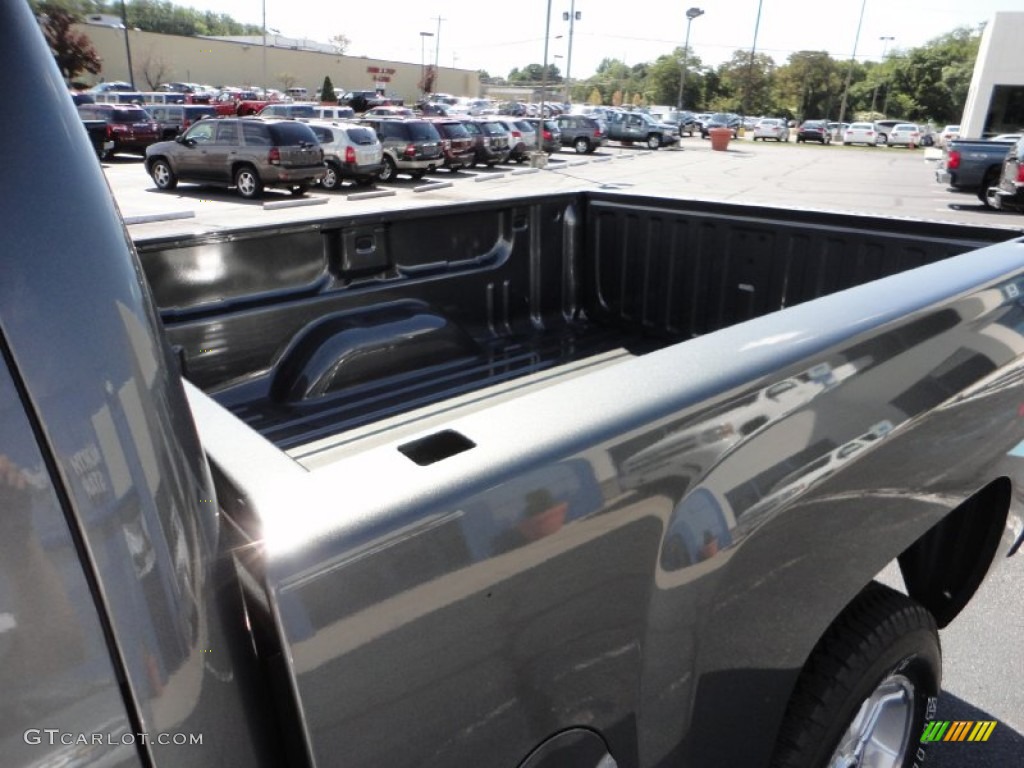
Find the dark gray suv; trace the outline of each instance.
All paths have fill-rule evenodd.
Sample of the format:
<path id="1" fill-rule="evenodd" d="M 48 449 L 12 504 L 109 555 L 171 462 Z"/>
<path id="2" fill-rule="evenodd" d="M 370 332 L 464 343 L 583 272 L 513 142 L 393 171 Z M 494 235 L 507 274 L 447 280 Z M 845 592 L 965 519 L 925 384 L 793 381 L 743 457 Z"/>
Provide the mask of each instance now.
<path id="1" fill-rule="evenodd" d="M 415 179 L 422 178 L 428 171 L 432 171 L 444 165 L 445 160 L 443 152 L 442 139 L 437 129 L 431 122 L 421 119 L 411 119 L 377 117 L 361 119 L 359 122 L 372 128 L 377 134 L 383 149 L 383 166 L 379 176 L 382 182 L 393 182 L 398 172 L 407 172 Z"/>
<path id="2" fill-rule="evenodd" d="M 259 197 L 266 187 L 287 188 L 294 194 L 302 194 L 325 174 L 324 152 L 309 125 L 291 120 L 270 120 L 252 117 L 201 120 L 174 140 L 157 143 L 147 147 L 145 165 L 155 184 L 161 190 L 171 190 L 181 181 L 222 186 L 234 186 L 242 197 L 249 199 Z"/>
<path id="3" fill-rule="evenodd" d="M 581 115 L 560 115 L 555 120 L 561 132 L 561 146 L 572 147 L 577 154 L 593 153 L 600 146 L 608 144 L 607 132 L 602 122 L 590 117 Z"/>

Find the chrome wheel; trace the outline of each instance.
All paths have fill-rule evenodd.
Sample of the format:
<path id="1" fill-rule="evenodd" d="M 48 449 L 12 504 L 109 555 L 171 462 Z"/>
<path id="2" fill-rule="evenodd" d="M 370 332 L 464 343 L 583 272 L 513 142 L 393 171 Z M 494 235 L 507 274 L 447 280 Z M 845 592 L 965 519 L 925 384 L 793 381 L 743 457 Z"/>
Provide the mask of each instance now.
<path id="1" fill-rule="evenodd" d="M 235 185 L 239 193 L 243 198 L 250 199 L 257 197 L 262 193 L 263 186 L 256 171 L 251 167 L 246 166 L 237 171 L 235 177 Z"/>
<path id="2" fill-rule="evenodd" d="M 574 145 L 574 149 L 577 154 L 586 154 L 589 150 L 589 142 L 585 137 L 580 137 L 575 140 Z"/>
<path id="3" fill-rule="evenodd" d="M 326 166 L 325 174 L 321 182 L 322 188 L 326 190 L 334 190 L 338 188 L 340 184 L 340 177 L 337 169 L 333 164 L 329 163 Z"/>
<path id="4" fill-rule="evenodd" d="M 165 160 L 156 160 L 152 166 L 151 175 L 158 189 L 165 190 L 173 189 L 177 182 L 175 175 Z"/>
<path id="5" fill-rule="evenodd" d="M 863 704 L 847 730 L 828 764 L 829 768 L 857 768 L 864 765 L 873 768 L 899 768 L 904 765 L 911 739 L 915 708 L 915 693 L 913 683 L 901 674 L 892 674 L 883 680 Z"/>

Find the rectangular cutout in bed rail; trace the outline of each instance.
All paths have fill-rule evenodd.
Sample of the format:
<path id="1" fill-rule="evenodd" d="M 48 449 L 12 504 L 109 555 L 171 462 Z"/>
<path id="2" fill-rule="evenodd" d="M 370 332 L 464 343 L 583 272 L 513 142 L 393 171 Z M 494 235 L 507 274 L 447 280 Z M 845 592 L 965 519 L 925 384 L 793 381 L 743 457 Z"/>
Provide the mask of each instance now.
<path id="1" fill-rule="evenodd" d="M 398 450 L 419 466 L 428 466 L 475 447 L 475 443 L 460 433 L 453 430 L 444 430 L 399 446 Z"/>

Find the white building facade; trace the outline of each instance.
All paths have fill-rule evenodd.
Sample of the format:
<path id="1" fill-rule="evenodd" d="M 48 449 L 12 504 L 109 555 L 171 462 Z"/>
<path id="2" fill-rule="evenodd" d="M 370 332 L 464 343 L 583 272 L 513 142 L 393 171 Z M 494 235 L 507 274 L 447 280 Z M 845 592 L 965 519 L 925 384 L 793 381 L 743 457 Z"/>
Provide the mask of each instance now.
<path id="1" fill-rule="evenodd" d="M 978 138 L 1004 133 L 1024 131 L 1024 22 L 1024 12 L 997 12 L 984 30 L 960 128 L 960 135 L 967 138 Z"/>

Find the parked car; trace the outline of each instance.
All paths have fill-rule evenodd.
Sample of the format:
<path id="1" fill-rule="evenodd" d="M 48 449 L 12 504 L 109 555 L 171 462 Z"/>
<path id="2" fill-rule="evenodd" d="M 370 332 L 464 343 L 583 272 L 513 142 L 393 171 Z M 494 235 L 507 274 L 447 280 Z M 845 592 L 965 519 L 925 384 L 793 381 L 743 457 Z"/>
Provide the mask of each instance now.
<path id="1" fill-rule="evenodd" d="M 849 123 L 831 121 L 827 123 L 828 129 L 833 140 L 842 140 L 849 125 Z"/>
<path id="2" fill-rule="evenodd" d="M 281 102 L 267 104 L 258 111 L 257 115 L 261 117 L 280 117 L 302 119 L 309 119 L 316 118 L 320 116 L 317 111 L 317 105 L 296 103 Z"/>
<path id="3" fill-rule="evenodd" d="M 729 128 L 732 132 L 732 137 L 737 139 L 739 129 L 742 123 L 740 116 L 732 113 L 716 113 L 711 115 L 701 124 L 701 134 L 702 138 L 709 138 L 709 132 L 712 128 L 721 127 Z"/>
<path id="4" fill-rule="evenodd" d="M 146 110 L 137 105 L 105 104 L 81 104 L 77 108 L 80 117 L 84 120 L 104 120 L 107 124 L 107 135 L 114 145 L 105 151 L 102 159 L 108 159 L 119 153 L 144 154 L 148 146 L 162 139 L 159 125 Z"/>
<path id="5" fill-rule="evenodd" d="M 337 190 L 344 180 L 351 180 L 361 186 L 368 186 L 378 177 L 383 167 L 383 149 L 377 135 L 370 127 L 351 123 L 310 121 L 309 125 L 319 141 L 324 153 L 325 173 L 319 184 L 326 190 Z"/>
<path id="6" fill-rule="evenodd" d="M 442 139 L 436 127 L 429 121 L 418 118 L 409 119 L 376 117 L 362 118 L 359 122 L 374 129 L 383 147 L 383 166 L 379 177 L 382 182 L 394 182 L 397 173 L 402 172 L 407 173 L 415 179 L 421 179 L 428 171 L 432 171 L 443 165 L 445 160 L 442 147 Z"/>
<path id="7" fill-rule="evenodd" d="M 93 93 L 104 93 L 112 91 L 129 92 L 135 92 L 137 89 L 128 82 L 120 81 L 107 81 L 96 84 L 88 90 Z"/>
<path id="8" fill-rule="evenodd" d="M 592 117 L 582 115 L 571 114 L 558 116 L 555 121 L 559 128 L 561 146 L 572 147 L 577 154 L 586 154 L 593 153 L 598 147 L 607 145 L 608 141 L 606 128 L 602 122 Z"/>
<path id="9" fill-rule="evenodd" d="M 557 118 L 526 118 L 525 121 L 529 123 L 534 131 L 535 139 L 533 146 L 534 149 L 539 148 L 549 155 L 551 155 L 561 150 L 561 132 L 557 123 Z M 540 140 L 538 145 L 536 137 L 539 133 Z"/>
<path id="10" fill-rule="evenodd" d="M 380 105 L 368 109 L 363 113 L 363 117 L 397 117 L 404 118 L 417 116 L 411 108 L 395 105 Z"/>
<path id="11" fill-rule="evenodd" d="M 754 126 L 753 140 L 760 139 L 764 141 L 770 138 L 778 142 L 788 142 L 789 138 L 789 128 L 787 123 L 784 119 L 772 118 L 763 118 Z"/>
<path id="12" fill-rule="evenodd" d="M 194 123 L 202 119 L 217 116 L 217 112 L 212 106 L 200 104 L 174 104 L 160 105 L 149 105 L 146 110 L 159 125 L 162 140 L 172 139 L 180 134 Z"/>
<path id="13" fill-rule="evenodd" d="M 907 123 L 899 123 L 892 128 L 889 133 L 886 142 L 887 146 L 906 146 L 912 149 L 922 146 L 923 133 L 918 125 Z"/>
<path id="14" fill-rule="evenodd" d="M 518 163 L 522 163 L 526 160 L 529 149 L 527 145 L 523 132 L 513 117 L 500 116 L 488 119 L 504 128 L 509 137 L 508 140 L 510 149 L 509 160 Z"/>
<path id="15" fill-rule="evenodd" d="M 1024 211 L 1024 138 L 1018 140 L 1007 153 L 997 185 L 988 190 L 988 203 L 990 207 L 1002 210 Z"/>
<path id="16" fill-rule="evenodd" d="M 349 106 L 357 113 L 362 113 L 373 107 L 387 105 L 391 104 L 391 100 L 372 90 L 364 90 L 362 91 L 351 91 L 345 94 L 341 99 L 341 106 Z"/>
<path id="17" fill-rule="evenodd" d="M 883 141 L 878 137 L 878 134 L 873 123 L 867 122 L 854 122 L 847 127 L 843 135 L 843 143 L 851 145 L 856 144 L 863 144 L 871 146 L 875 146 Z"/>
<path id="18" fill-rule="evenodd" d="M 444 156 L 443 167 L 454 173 L 475 163 L 475 141 L 461 121 L 454 118 L 437 117 L 427 119 L 434 125 L 441 137 L 441 145 Z"/>
<path id="19" fill-rule="evenodd" d="M 958 125 L 946 125 L 939 134 L 938 139 L 938 145 L 941 147 L 945 147 L 949 141 L 959 138 L 960 126 Z"/>
<path id="20" fill-rule="evenodd" d="M 302 194 L 313 184 L 325 176 L 324 152 L 310 126 L 302 122 L 254 117 L 201 120 L 176 139 L 153 144 L 146 151 L 146 168 L 159 190 L 171 190 L 181 181 L 222 186 L 234 186 L 243 198 L 250 199 L 261 196 L 265 187 L 287 188 L 294 194 Z"/>
<path id="21" fill-rule="evenodd" d="M 802 123 L 797 130 L 796 141 L 798 143 L 813 141 L 824 145 L 831 144 L 832 136 L 827 122 L 822 120 L 809 120 Z"/>
<path id="22" fill-rule="evenodd" d="M 515 120 L 515 124 L 519 129 L 525 145 L 526 152 L 535 151 L 538 146 L 535 124 L 528 121 L 526 117 Z"/>
<path id="23" fill-rule="evenodd" d="M 889 136 L 892 131 L 897 125 L 903 124 L 907 121 L 897 120 L 886 119 L 873 121 L 877 137 L 877 143 L 882 144 L 888 143 Z"/>
<path id="24" fill-rule="evenodd" d="M 462 122 L 470 136 L 474 141 L 474 159 L 470 167 L 480 164 L 490 167 L 508 160 L 510 152 L 508 131 L 499 123 L 487 120 L 472 118 L 463 118 Z"/>
<path id="25" fill-rule="evenodd" d="M 321 119 L 329 119 L 333 120 L 342 119 L 350 119 L 355 117 L 355 110 L 348 106 L 326 105 L 314 105 L 313 108 L 316 118 Z"/>

